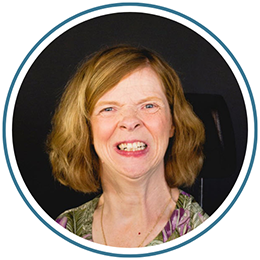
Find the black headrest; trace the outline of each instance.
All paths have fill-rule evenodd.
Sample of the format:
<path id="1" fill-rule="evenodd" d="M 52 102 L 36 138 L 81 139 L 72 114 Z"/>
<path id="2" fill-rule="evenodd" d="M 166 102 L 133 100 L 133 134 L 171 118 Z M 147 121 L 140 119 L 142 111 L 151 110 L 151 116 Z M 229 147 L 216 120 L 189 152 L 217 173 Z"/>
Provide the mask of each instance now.
<path id="1" fill-rule="evenodd" d="M 236 151 L 234 133 L 229 111 L 226 103 L 223 97 L 219 95 L 203 94 L 196 94 L 186 93 L 185 95 L 187 100 L 192 106 L 194 111 L 204 124 L 206 135 L 206 141 L 204 147 L 205 158 L 203 167 L 200 173 L 199 177 L 204 178 L 223 178 L 228 177 L 234 173 L 236 169 Z"/>

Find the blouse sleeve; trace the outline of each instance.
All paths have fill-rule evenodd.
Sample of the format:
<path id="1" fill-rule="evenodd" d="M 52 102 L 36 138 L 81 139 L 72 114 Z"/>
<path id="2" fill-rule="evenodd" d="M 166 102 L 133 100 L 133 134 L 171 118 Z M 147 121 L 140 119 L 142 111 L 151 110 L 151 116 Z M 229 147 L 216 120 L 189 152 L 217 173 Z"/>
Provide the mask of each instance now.
<path id="1" fill-rule="evenodd" d="M 63 213 L 59 216 L 58 217 L 56 220 L 56 222 L 66 229 L 70 231 L 71 232 L 73 232 L 73 217 L 71 213 L 63 212 L 65 213 Z"/>
<path id="2" fill-rule="evenodd" d="M 194 201 L 191 205 L 190 214 L 191 212 L 191 219 L 190 226 L 191 224 L 191 229 L 194 229 L 202 223 L 207 219 L 209 218 L 209 217 L 200 206 L 197 202 Z"/>
<path id="3" fill-rule="evenodd" d="M 94 205 L 96 205 L 96 201 L 91 201 L 86 203 L 80 206 L 66 211 L 57 217 L 56 222 L 62 226 L 69 231 L 79 236 L 89 240 L 92 240 L 92 226 L 94 209 L 95 209 Z"/>

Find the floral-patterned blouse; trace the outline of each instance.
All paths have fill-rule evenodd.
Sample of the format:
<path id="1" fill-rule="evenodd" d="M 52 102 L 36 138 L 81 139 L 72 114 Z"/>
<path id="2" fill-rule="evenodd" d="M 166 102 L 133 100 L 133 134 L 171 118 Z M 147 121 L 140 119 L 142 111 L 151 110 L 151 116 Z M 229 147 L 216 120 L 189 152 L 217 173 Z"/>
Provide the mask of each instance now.
<path id="1" fill-rule="evenodd" d="M 194 229 L 198 226 L 208 218 L 208 216 L 190 194 L 180 190 L 180 194 L 175 208 L 170 218 L 167 223 L 163 229 L 155 239 L 146 246 L 151 246 L 161 244 L 179 237 L 185 234 Z M 56 220 L 59 224 L 71 232 L 85 239 L 92 241 L 92 229 L 93 215 L 98 203 L 100 195 L 92 200 L 76 208 L 66 211 L 59 216 Z"/>

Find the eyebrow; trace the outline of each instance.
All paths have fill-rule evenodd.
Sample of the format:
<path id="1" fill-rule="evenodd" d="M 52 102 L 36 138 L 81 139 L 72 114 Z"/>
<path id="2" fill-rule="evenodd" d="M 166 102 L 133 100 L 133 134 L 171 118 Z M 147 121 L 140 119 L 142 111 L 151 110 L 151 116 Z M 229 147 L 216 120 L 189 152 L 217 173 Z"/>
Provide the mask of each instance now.
<path id="1" fill-rule="evenodd" d="M 96 102 L 98 103 L 94 106 L 97 107 L 101 107 L 109 105 L 109 106 L 112 105 L 120 106 L 120 103 L 119 103 L 115 101 L 102 101 L 100 102 Z"/>
<path id="2" fill-rule="evenodd" d="M 109 101 L 103 101 L 97 102 L 96 107 L 100 107 L 109 105 L 109 106 L 113 105 L 117 106 L 121 106 L 121 104 L 119 102 L 115 101 L 111 101 L 107 100 Z M 162 102 L 164 101 L 160 98 L 155 96 L 149 96 L 151 97 L 147 97 L 138 101 L 137 104 L 139 104 L 151 101 L 158 101 Z"/>
<path id="3" fill-rule="evenodd" d="M 164 101 L 160 98 L 155 96 L 149 96 L 151 97 L 147 97 L 143 99 L 142 99 L 137 103 L 141 104 L 139 103 L 144 103 L 150 101 L 159 101 L 163 102 Z"/>

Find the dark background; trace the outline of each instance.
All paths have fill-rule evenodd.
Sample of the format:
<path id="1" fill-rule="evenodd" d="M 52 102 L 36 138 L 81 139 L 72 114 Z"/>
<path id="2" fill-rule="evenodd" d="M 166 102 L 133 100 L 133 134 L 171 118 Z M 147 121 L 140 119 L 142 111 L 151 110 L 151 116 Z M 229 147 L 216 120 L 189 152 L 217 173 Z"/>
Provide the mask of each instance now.
<path id="1" fill-rule="evenodd" d="M 85 57 L 105 46 L 126 43 L 149 48 L 161 54 L 177 72 L 181 79 L 185 93 L 192 99 L 195 94 L 203 94 L 199 104 L 211 104 L 210 97 L 217 95 L 226 105 L 229 112 L 222 112 L 229 116 L 234 135 L 230 139 L 234 138 L 234 156 L 236 160 L 230 160 L 231 167 L 227 166 L 224 170 L 216 171 L 216 162 L 207 166 L 203 174 L 203 199 L 197 194 L 201 186 L 201 178 L 198 178 L 193 188 L 186 190 L 193 194 L 197 200 L 202 200 L 204 210 L 211 215 L 221 204 L 232 188 L 238 176 L 243 162 L 247 139 L 247 122 L 245 106 L 241 92 L 237 82 L 226 62 L 220 55 L 209 43 L 196 33 L 179 23 L 157 16 L 138 13 L 118 13 L 95 18 L 80 24 L 65 32 L 51 43 L 39 56 L 29 70 L 21 86 L 16 102 L 13 120 L 13 134 L 15 155 L 22 176 L 29 190 L 38 203 L 51 217 L 55 218 L 65 210 L 82 204 L 96 195 L 94 194 L 81 194 L 61 185 L 53 179 L 49 162 L 45 149 L 45 140 L 51 128 L 50 121 L 67 82 L 75 71 L 79 62 Z"/>

